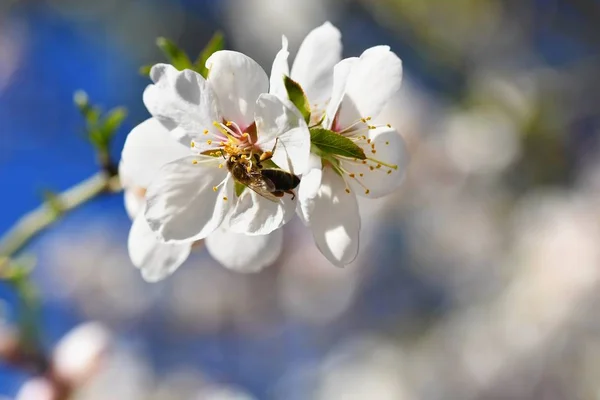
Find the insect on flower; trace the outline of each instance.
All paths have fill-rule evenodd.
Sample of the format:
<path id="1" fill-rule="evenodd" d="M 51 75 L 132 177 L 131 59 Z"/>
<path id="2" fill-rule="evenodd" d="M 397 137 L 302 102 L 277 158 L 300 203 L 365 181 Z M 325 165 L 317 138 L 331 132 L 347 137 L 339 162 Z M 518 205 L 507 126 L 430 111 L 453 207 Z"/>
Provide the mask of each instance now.
<path id="1" fill-rule="evenodd" d="M 276 201 L 287 193 L 292 195 L 292 200 L 296 198 L 293 190 L 300 184 L 300 178 L 296 175 L 277 168 L 264 168 L 262 163 L 271 159 L 275 148 L 271 151 L 266 151 L 259 156 L 258 154 L 244 155 L 231 155 L 226 159 L 224 151 L 220 151 L 227 162 L 227 167 L 236 182 L 240 183 L 249 188 L 258 194 L 272 201 Z M 275 146 L 278 144 L 276 140 Z"/>

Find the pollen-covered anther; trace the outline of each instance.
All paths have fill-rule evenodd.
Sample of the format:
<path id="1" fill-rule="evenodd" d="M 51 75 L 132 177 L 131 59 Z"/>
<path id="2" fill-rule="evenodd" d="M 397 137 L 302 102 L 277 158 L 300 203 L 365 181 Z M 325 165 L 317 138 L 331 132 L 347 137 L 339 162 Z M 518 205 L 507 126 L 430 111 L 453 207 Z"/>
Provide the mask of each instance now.
<path id="1" fill-rule="evenodd" d="M 369 168 L 372 172 L 375 168 L 373 166 L 369 166 Z"/>
<path id="2" fill-rule="evenodd" d="M 372 130 L 377 129 L 377 127 L 373 125 L 369 125 L 368 128 L 368 129 Z"/>
<path id="3" fill-rule="evenodd" d="M 376 150 L 374 149 L 373 148 L 371 152 L 374 154 L 376 153 Z"/>
<path id="4" fill-rule="evenodd" d="M 379 169 L 383 166 L 381 164 L 377 164 L 376 168 Z"/>
<path id="5" fill-rule="evenodd" d="M 362 164 L 367 164 L 367 161 L 366 160 L 362 160 Z"/>
<path id="6" fill-rule="evenodd" d="M 346 193 L 350 194 L 350 190 L 351 189 L 347 188 L 345 189 Z"/>
<path id="7" fill-rule="evenodd" d="M 190 144 L 190 147 L 193 148 L 195 147 L 195 142 L 192 140 Z"/>
<path id="8" fill-rule="evenodd" d="M 219 164 L 218 167 L 219 168 L 223 168 L 223 164 Z"/>
<path id="9" fill-rule="evenodd" d="M 360 173 L 359 176 L 362 177 L 365 175 L 362 173 Z"/>
<path id="10" fill-rule="evenodd" d="M 224 198 L 223 196 L 223 200 L 226 201 L 228 200 L 228 197 L 225 196 Z"/>
<path id="11" fill-rule="evenodd" d="M 369 188 L 368 190 L 367 188 L 365 191 L 365 195 L 366 193 L 368 195 L 370 192 Z"/>
<path id="12" fill-rule="evenodd" d="M 392 128 L 392 125 L 388 123 L 388 124 L 385 125 L 389 128 Z"/>
<path id="13" fill-rule="evenodd" d="M 388 145 L 389 145 L 389 141 L 386 141 L 385 144 Z"/>
<path id="14" fill-rule="evenodd" d="M 355 178 L 355 174 L 354 173 L 350 173 L 349 176 L 351 178 Z"/>
<path id="15" fill-rule="evenodd" d="M 208 139 L 210 140 L 207 140 L 207 144 L 210 145 L 212 144 L 212 140 Z"/>
<path id="16" fill-rule="evenodd" d="M 196 165 L 194 164 L 198 164 L 198 161 L 197 160 L 193 160 L 192 163 L 192 164 Z"/>
<path id="17" fill-rule="evenodd" d="M 209 132 L 209 131 L 205 129 L 203 132 L 206 136 Z"/>
<path id="18" fill-rule="evenodd" d="M 215 192 L 218 190 L 218 186 L 214 186 L 213 188 L 213 192 L 214 190 Z"/>
<path id="19" fill-rule="evenodd" d="M 392 170 L 388 170 L 387 173 L 388 175 L 392 173 Z"/>
<path id="20" fill-rule="evenodd" d="M 233 122 L 231 121 L 226 121 L 226 124 L 225 125 L 229 127 L 233 125 Z"/>
<path id="21" fill-rule="evenodd" d="M 371 143 L 371 139 L 367 139 L 367 143 L 370 144 Z"/>

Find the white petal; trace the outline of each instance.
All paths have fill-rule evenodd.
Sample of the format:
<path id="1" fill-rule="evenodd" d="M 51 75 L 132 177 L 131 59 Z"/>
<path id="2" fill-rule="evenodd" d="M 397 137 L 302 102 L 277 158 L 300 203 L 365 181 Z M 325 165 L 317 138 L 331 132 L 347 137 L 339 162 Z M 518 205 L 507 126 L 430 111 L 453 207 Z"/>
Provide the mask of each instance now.
<path id="1" fill-rule="evenodd" d="M 266 235 L 257 235 L 251 236 L 232 232 L 223 228 L 220 228 L 207 237 L 206 242 L 207 249 L 213 258 L 226 268 L 239 272 L 257 272 L 274 263 L 278 257 L 282 250 L 283 238 L 282 229 L 276 230 L 270 234 Z"/>
<path id="2" fill-rule="evenodd" d="M 229 209 L 233 192 L 233 184 L 226 169 L 220 169 L 215 165 L 219 163 L 219 158 L 190 156 L 165 165 L 159 172 L 147 191 L 147 208 L 145 215 L 150 227 L 156 232 L 163 241 L 173 243 L 190 241 L 203 239 L 220 225 Z M 216 192 L 212 188 L 222 185 Z M 198 160 L 198 164 L 193 164 L 193 160 Z"/>
<path id="3" fill-rule="evenodd" d="M 333 81 L 333 68 L 341 59 L 342 51 L 341 34 L 338 29 L 329 22 L 325 22 L 324 24 L 310 32 L 304 40 L 299 49 L 292 68 L 291 74 L 291 78 L 298 82 L 303 88 L 312 106 L 319 109 L 325 109 L 326 103 L 330 99 Z"/>
<path id="4" fill-rule="evenodd" d="M 124 194 L 124 202 L 126 211 L 128 215 L 132 220 L 142 211 L 145 206 L 145 199 L 143 196 L 139 196 L 136 189 L 125 189 Z"/>
<path id="5" fill-rule="evenodd" d="M 235 122 L 243 129 L 249 127 L 253 122 L 256 101 L 260 94 L 268 92 L 269 80 L 264 70 L 250 57 L 238 52 L 224 50 L 216 52 L 207 60 L 206 66 L 209 70 L 207 79 L 217 96 L 222 114 L 225 119 Z"/>
<path id="6" fill-rule="evenodd" d="M 274 60 L 271 71 L 269 93 L 273 94 L 282 99 L 286 99 L 288 98 L 284 83 L 284 76 L 290 76 L 288 60 L 289 55 L 288 46 L 288 41 L 286 37 L 282 35 L 282 49 L 277 54 Z"/>
<path id="7" fill-rule="evenodd" d="M 148 187 L 160 168 L 165 164 L 180 158 L 190 155 L 190 148 L 183 145 L 170 136 L 169 132 L 157 119 L 151 118 L 136 126 L 128 135 L 124 145 L 121 157 L 120 174 L 125 177 L 128 186 Z"/>
<path id="8" fill-rule="evenodd" d="M 310 134 L 307 126 L 302 116 L 289 100 L 282 100 L 271 94 L 262 94 L 257 101 L 257 108 L 255 117 L 258 135 L 257 145 L 264 150 L 272 150 L 275 145 L 275 139 L 278 138 L 272 160 L 282 169 L 298 174 L 304 173 L 308 166 L 308 160 L 310 153 Z"/>
<path id="9" fill-rule="evenodd" d="M 128 248 L 130 257 L 133 264 L 141 270 L 142 276 L 147 282 L 155 282 L 160 280 L 171 274 L 188 258 L 191 248 L 191 243 L 173 244 L 168 244 L 160 242 L 156 236 L 156 233 L 151 230 L 142 213 L 134 220 L 129 234 L 128 243 Z"/>
<path id="10" fill-rule="evenodd" d="M 370 159 L 364 164 L 357 162 L 342 161 L 342 167 L 347 171 L 354 174 L 354 178 L 346 176 L 347 181 L 358 195 L 371 198 L 377 198 L 390 194 L 400 186 L 404 178 L 409 157 L 403 138 L 394 128 L 382 127 L 369 131 L 368 137 L 372 140 L 370 144 L 358 142 Z M 377 153 L 372 153 L 373 148 Z"/>
<path id="11" fill-rule="evenodd" d="M 324 168 L 322 184 L 316 198 L 310 225 L 316 245 L 324 256 L 334 265 L 341 266 L 348 264 L 356 258 L 359 246 L 360 219 L 356 197 L 353 192 L 346 193 L 344 180 L 330 168 Z"/>
<path id="12" fill-rule="evenodd" d="M 155 84 L 148 86 L 144 92 L 144 102 L 149 112 L 169 129 L 174 137 L 187 147 L 192 140 L 198 141 L 207 140 L 203 133 L 207 129 L 212 135 L 219 133 L 213 125 L 213 121 L 222 121 L 219 113 L 217 99 L 210 86 L 202 76 L 191 70 L 178 71 L 170 65 L 164 64 L 157 64 L 152 69 L 150 75 Z"/>
<path id="13" fill-rule="evenodd" d="M 353 65 L 358 62 L 359 58 L 355 57 L 348 58 L 341 61 L 334 67 L 333 78 L 333 86 L 330 100 L 327 107 L 324 123 L 324 126 L 329 129 L 331 128 L 345 93 L 347 80 Z"/>
<path id="14" fill-rule="evenodd" d="M 297 213 L 302 221 L 305 225 L 309 224 L 311 219 L 314 208 L 315 198 L 317 196 L 322 180 L 322 163 L 320 158 L 312 153 L 309 160 L 309 168 L 307 173 L 302 176 L 302 179 L 298 188 L 298 200 Z"/>
<path id="15" fill-rule="evenodd" d="M 234 208 L 230 213 L 228 225 L 230 230 L 234 232 L 250 235 L 266 235 L 280 228 L 294 216 L 296 205 L 296 199 L 292 200 L 290 194 L 286 194 L 282 197 L 275 201 L 270 200 L 247 188 L 246 188 L 238 200 Z"/>
<path id="16" fill-rule="evenodd" d="M 353 66 L 347 78 L 344 96 L 338 112 L 338 120 L 341 127 L 346 127 L 362 117 L 371 117 L 375 119 L 389 100 L 400 88 L 402 77 L 402 61 L 386 46 L 376 46 L 365 51 Z"/>

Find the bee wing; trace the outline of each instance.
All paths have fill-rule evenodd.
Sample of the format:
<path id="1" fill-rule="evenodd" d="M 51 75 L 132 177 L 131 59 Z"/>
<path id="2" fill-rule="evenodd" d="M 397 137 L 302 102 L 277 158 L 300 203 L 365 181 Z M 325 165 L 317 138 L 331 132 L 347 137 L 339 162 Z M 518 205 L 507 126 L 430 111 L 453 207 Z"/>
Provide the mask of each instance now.
<path id="1" fill-rule="evenodd" d="M 278 197 L 272 193 L 276 190 L 275 186 L 271 180 L 258 175 L 257 176 L 253 176 L 249 183 L 245 185 L 256 193 L 269 200 L 275 202 L 279 201 Z"/>

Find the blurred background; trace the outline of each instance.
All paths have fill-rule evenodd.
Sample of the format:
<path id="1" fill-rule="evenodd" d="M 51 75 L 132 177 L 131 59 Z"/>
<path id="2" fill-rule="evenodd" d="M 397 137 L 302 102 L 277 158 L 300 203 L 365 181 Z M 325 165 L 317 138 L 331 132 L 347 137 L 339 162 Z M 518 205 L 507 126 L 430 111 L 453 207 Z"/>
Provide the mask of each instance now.
<path id="1" fill-rule="evenodd" d="M 166 282 L 146 284 L 127 258 L 126 240 L 130 224 L 120 194 L 103 196 L 73 211 L 31 243 L 25 251 L 38 259 L 32 278 L 41 295 L 41 343 L 49 357 L 72 375 L 90 369 L 69 399 L 99 400 L 330 399 L 356 400 L 529 399 L 559 400 L 600 399 L 600 146 L 600 1 L 592 0 L 65 0 L 0 0 L 0 234 L 40 203 L 43 190 L 61 191 L 97 172 L 93 149 L 83 138 L 83 122 L 72 101 L 74 90 L 83 89 L 106 108 L 125 105 L 130 113 L 113 146 L 117 156 L 130 129 L 148 117 L 140 95 L 149 81 L 138 73 L 139 66 L 164 60 L 155 45 L 157 35 L 170 38 L 195 57 L 217 29 L 224 32 L 228 47 L 248 54 L 269 70 L 284 33 L 290 38 L 292 58 L 305 34 L 328 19 L 343 33 L 344 56 L 357 56 L 370 45 L 387 44 L 404 60 L 404 86 L 378 119 L 396 126 L 408 143 L 412 159 L 407 181 L 396 195 L 360 204 L 363 220 L 360 258 L 343 270 L 327 264 L 298 220 L 285 227 L 285 249 L 277 264 L 254 276 L 231 273 L 200 250 Z M 47 400 L 51 389 L 31 373 L 0 360 L 0 399 Z M 12 287 L 0 283 L 0 319 L 7 330 L 20 318 Z"/>

